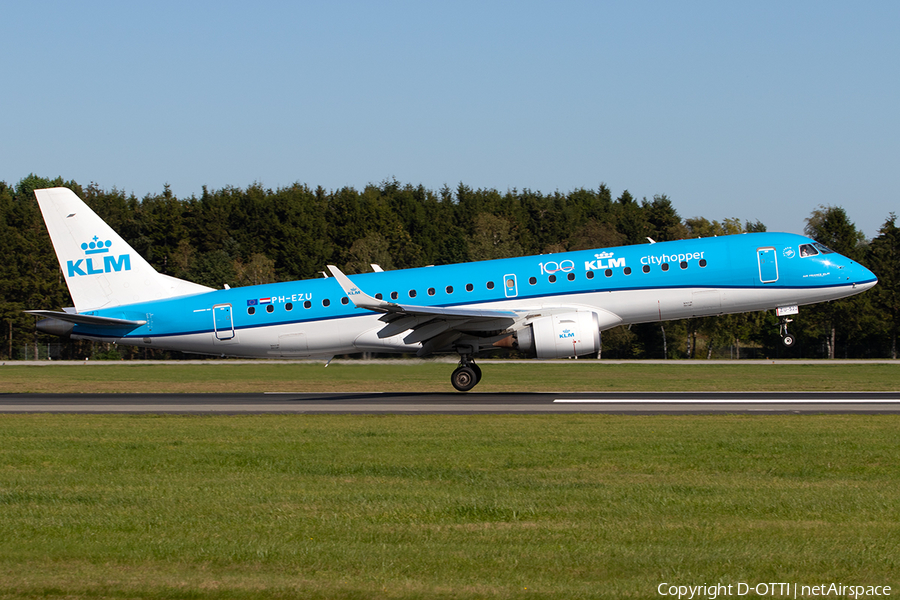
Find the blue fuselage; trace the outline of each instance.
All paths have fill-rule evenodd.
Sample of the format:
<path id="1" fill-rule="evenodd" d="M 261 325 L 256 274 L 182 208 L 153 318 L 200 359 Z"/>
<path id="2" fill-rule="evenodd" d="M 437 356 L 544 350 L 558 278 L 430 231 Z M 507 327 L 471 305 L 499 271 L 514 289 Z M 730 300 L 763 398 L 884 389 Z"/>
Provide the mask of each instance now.
<path id="1" fill-rule="evenodd" d="M 817 249 L 807 237 L 782 233 L 759 233 L 580 251 L 353 275 L 353 283 L 370 296 L 401 304 L 435 307 L 479 306 L 525 308 L 562 304 L 592 306 L 617 314 L 623 324 L 775 308 L 784 305 L 799 305 L 850 295 L 875 284 L 876 278 L 869 270 L 842 255 Z M 74 325 L 73 336 L 189 351 L 254 356 L 267 356 L 265 329 L 273 329 L 282 340 L 287 335 L 307 336 L 303 346 L 310 352 L 352 352 L 357 334 L 371 325 L 347 329 L 348 320 L 378 317 L 351 304 L 334 277 L 236 288 L 93 311 L 86 314 L 147 322 L 135 329 Z M 186 340 L 210 340 L 210 345 L 194 349 Z M 320 340 L 332 325 L 335 329 L 335 340 Z M 257 332 L 241 340 L 240 332 Z"/>

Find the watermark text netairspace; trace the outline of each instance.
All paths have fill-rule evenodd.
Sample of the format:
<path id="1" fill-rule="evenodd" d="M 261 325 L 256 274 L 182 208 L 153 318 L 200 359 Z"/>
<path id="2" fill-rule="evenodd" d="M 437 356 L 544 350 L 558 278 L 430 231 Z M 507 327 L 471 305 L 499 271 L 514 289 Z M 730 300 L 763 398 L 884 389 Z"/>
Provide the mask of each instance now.
<path id="1" fill-rule="evenodd" d="M 702 599 L 715 600 L 719 598 L 748 596 L 757 597 L 808 598 L 823 597 L 846 598 L 886 597 L 891 596 L 891 586 L 881 585 L 859 585 L 829 582 L 830 583 L 805 584 L 794 582 L 773 582 L 757 583 L 739 582 L 731 584 L 716 584 L 686 585 L 668 582 L 658 584 L 657 591 L 658 595 L 685 600 Z"/>

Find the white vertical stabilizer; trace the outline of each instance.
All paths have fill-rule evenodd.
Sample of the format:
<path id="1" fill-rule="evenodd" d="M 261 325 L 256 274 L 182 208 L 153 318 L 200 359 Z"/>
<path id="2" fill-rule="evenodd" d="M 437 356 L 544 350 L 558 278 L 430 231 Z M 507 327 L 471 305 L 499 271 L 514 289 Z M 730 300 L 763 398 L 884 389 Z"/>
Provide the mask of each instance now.
<path id="1" fill-rule="evenodd" d="M 63 187 L 34 190 L 75 307 L 79 313 L 97 309 L 212 291 L 211 288 L 160 274 L 138 254 L 70 189 Z"/>

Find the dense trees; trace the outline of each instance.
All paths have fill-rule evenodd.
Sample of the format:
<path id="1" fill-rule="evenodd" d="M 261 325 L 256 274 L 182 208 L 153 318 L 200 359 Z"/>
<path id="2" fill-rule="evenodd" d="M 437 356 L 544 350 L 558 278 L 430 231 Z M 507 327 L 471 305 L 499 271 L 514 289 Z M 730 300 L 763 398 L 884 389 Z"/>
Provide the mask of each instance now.
<path id="1" fill-rule="evenodd" d="M 176 198 L 167 185 L 162 193 L 138 199 L 119 190 L 30 175 L 14 186 L 0 182 L 0 295 L 3 341 L 0 357 L 22 357 L 22 346 L 45 340 L 34 333 L 33 318 L 20 312 L 27 308 L 61 308 L 71 303 L 33 194 L 35 188 L 64 185 L 73 189 L 161 272 L 217 288 L 316 277 L 331 262 L 351 273 L 370 270 L 372 262 L 390 269 L 647 242 L 648 237 L 658 241 L 766 230 L 764 225 L 727 218 L 720 222 L 703 217 L 681 218 L 667 195 L 637 200 L 626 190 L 615 200 L 607 186 L 546 194 L 530 190 L 473 189 L 465 185 L 435 191 L 390 180 L 358 190 L 349 187 L 331 191 L 299 184 L 273 190 L 256 183 L 246 188 L 203 189 L 200 197 Z M 882 280 L 872 293 L 802 311 L 794 327 L 799 343 L 790 351 L 779 346 L 775 315 L 763 313 L 640 325 L 604 332 L 603 357 L 690 358 L 765 356 L 895 356 L 900 304 L 897 288 L 900 235 L 892 213 L 875 239 L 866 241 L 841 207 L 818 207 L 808 219 L 807 234 L 870 267 Z"/>
<path id="2" fill-rule="evenodd" d="M 867 319 L 874 322 L 873 327 L 887 337 L 891 358 L 897 359 L 897 338 L 900 327 L 900 258 L 900 229 L 896 224 L 896 215 L 892 212 L 881 228 L 877 237 L 872 240 L 869 246 L 866 264 L 879 276 L 879 284 L 868 299 L 875 309 L 867 311 Z"/>

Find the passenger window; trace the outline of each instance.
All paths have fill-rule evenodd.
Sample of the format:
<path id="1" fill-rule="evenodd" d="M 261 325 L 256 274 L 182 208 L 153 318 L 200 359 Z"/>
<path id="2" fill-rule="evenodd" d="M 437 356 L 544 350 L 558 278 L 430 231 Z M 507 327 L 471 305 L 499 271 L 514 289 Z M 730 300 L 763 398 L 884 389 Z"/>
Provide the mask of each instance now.
<path id="1" fill-rule="evenodd" d="M 669 270 L 669 264 L 667 263 L 662 263 L 661 268 L 662 272 L 663 270 L 664 272 Z"/>
<path id="2" fill-rule="evenodd" d="M 626 276 L 631 274 L 632 271 L 630 267 L 625 267 L 623 271 Z"/>
<path id="3" fill-rule="evenodd" d="M 293 306 L 292 303 L 289 302 L 285 304 L 285 310 L 289 312 L 292 311 Z"/>
<path id="4" fill-rule="evenodd" d="M 589 279 L 593 279 L 594 277 L 594 272 L 592 271 L 587 271 L 586 274 L 586 278 Z"/>
<path id="5" fill-rule="evenodd" d="M 490 281 L 488 281 L 486 285 L 487 289 L 491 290 L 494 289 L 494 282 Z"/>
<path id="6" fill-rule="evenodd" d="M 383 295 L 380 293 L 376 293 L 375 298 L 379 300 L 381 300 L 383 299 Z"/>
<path id="7" fill-rule="evenodd" d="M 416 290 L 413 289 L 408 292 L 410 298 L 415 298 L 417 294 Z"/>
<path id="8" fill-rule="evenodd" d="M 555 275 L 550 275 L 548 279 L 550 283 L 555 283 L 557 278 L 556 277 Z"/>
<path id="9" fill-rule="evenodd" d="M 274 312 L 274 305 L 270 304 L 268 306 L 267 304 L 266 310 L 269 314 L 270 313 Z"/>
<path id="10" fill-rule="evenodd" d="M 349 300 L 346 296 L 341 298 L 341 302 L 343 305 L 347 305 L 349 302 Z"/>
<path id="11" fill-rule="evenodd" d="M 446 286 L 446 293 L 448 294 L 452 294 L 453 292 L 453 286 Z"/>
<path id="12" fill-rule="evenodd" d="M 811 244 L 804 244 L 800 246 L 800 256 L 805 257 L 814 256 L 819 254 L 819 251 Z"/>
<path id="13" fill-rule="evenodd" d="M 645 265 L 641 268 L 644 273 L 648 273 L 650 272 L 650 268 L 649 265 Z"/>
<path id="14" fill-rule="evenodd" d="M 308 309 L 311 308 L 311 301 L 308 300 L 304 302 L 304 308 Z"/>
<path id="15" fill-rule="evenodd" d="M 707 262 L 706 259 L 701 259 L 699 262 L 699 266 L 702 268 L 707 266 Z"/>
<path id="16" fill-rule="evenodd" d="M 567 279 L 570 281 L 574 281 L 575 279 L 575 275 L 574 273 L 570 273 L 567 275 Z"/>
<path id="17" fill-rule="evenodd" d="M 429 288 L 427 292 L 429 296 L 434 296 L 436 292 L 435 288 L 431 287 L 433 288 Z"/>
<path id="18" fill-rule="evenodd" d="M 255 307 L 251 306 L 247 309 L 248 316 L 249 315 L 254 315 L 255 313 Z"/>
<path id="19" fill-rule="evenodd" d="M 473 291 L 474 287 L 473 284 L 469 283 L 470 284 L 466 284 L 466 291 L 469 292 Z"/>
<path id="20" fill-rule="evenodd" d="M 688 263 L 685 261 L 681 261 L 680 263 L 680 267 L 681 269 L 685 269 L 688 267 Z"/>
<path id="21" fill-rule="evenodd" d="M 322 303 L 323 307 L 327 307 L 330 306 L 330 300 L 328 299 L 323 299 Z"/>
<path id="22" fill-rule="evenodd" d="M 605 272 L 605 276 L 607 277 L 611 277 L 613 273 L 614 272 L 610 269 L 606 269 Z"/>
<path id="23" fill-rule="evenodd" d="M 393 300 L 397 300 L 399 296 L 398 292 L 394 291 L 395 292 L 391 292 L 390 297 Z"/>
<path id="24" fill-rule="evenodd" d="M 531 285 L 535 285 L 537 280 L 536 279 L 535 277 L 530 277 L 529 280 L 529 284 Z"/>

